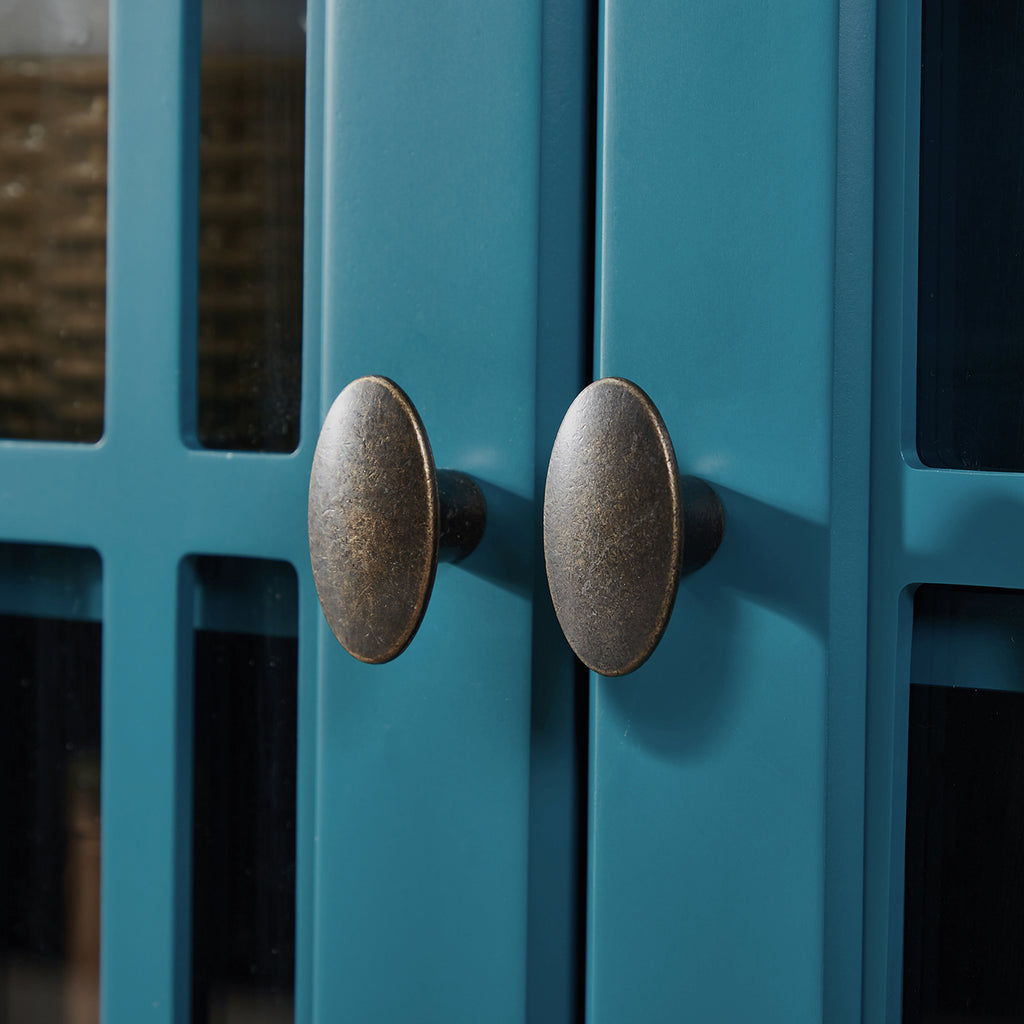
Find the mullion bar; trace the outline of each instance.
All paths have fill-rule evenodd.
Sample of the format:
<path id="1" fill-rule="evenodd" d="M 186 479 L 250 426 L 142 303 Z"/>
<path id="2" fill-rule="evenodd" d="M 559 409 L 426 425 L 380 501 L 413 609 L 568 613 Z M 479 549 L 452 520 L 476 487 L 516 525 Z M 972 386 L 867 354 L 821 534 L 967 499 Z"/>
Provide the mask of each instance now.
<path id="1" fill-rule="evenodd" d="M 110 517 L 110 494 L 115 481 L 111 475 L 111 463 L 102 446 L 69 445 L 32 442 L 0 442 L 0 536 L 5 540 L 34 543 L 56 543 L 78 546 L 98 546 Z"/>
<path id="2" fill-rule="evenodd" d="M 155 6 L 115 0 L 111 7 L 110 64 L 107 393 L 105 446 L 115 477 L 107 499 L 117 501 L 116 528 L 102 549 L 105 565 L 103 840 L 101 999 L 105 1024 L 181 1022 L 188 1008 L 188 877 L 190 806 L 190 686 L 181 683 L 191 664 L 191 619 L 178 606 L 193 593 L 178 580 L 182 552 L 176 543 L 184 508 L 197 504 L 182 475 L 182 394 L 191 394 L 195 330 L 199 0 L 170 0 Z"/>
<path id="3" fill-rule="evenodd" d="M 196 262 L 199 0 L 170 0 L 158 5 L 139 5 L 126 0 L 113 0 L 111 12 L 109 156 L 107 414 L 106 442 L 140 460 L 162 458 L 167 449 L 181 444 L 181 394 L 191 395 L 196 308 Z"/>
<path id="4" fill-rule="evenodd" d="M 188 1008 L 189 873 L 191 720 L 191 613 L 179 604 L 190 599 L 194 588 L 179 579 L 179 561 L 162 551 L 132 537 L 106 556 L 104 568 L 103 819 L 101 1002 L 104 1024 L 179 1024 Z"/>
<path id="5" fill-rule="evenodd" d="M 186 452 L 179 480 L 183 491 L 176 487 L 167 500 L 180 503 L 185 514 L 176 527 L 184 550 L 200 553 L 212 553 L 291 560 L 298 568 L 309 563 L 306 523 L 310 460 L 316 437 L 288 456 L 192 451 Z"/>
<path id="6" fill-rule="evenodd" d="M 0 447 L 0 537 L 16 541 L 114 547 L 127 529 L 137 528 L 151 534 L 154 543 L 174 544 L 181 553 L 216 553 L 307 562 L 305 524 L 309 461 L 306 451 L 280 456 L 189 450 L 177 442 L 164 443 L 152 457 L 140 449 L 134 457 L 120 448 L 17 443 Z M 112 515 L 113 506 L 127 515 Z"/>
<path id="7" fill-rule="evenodd" d="M 1019 527 L 1024 506 L 1024 475 L 1006 473 L 914 468 L 903 465 L 901 472 L 902 508 L 902 574 L 904 584 L 927 582 L 1018 589 L 1021 579 L 1020 567 L 1024 562 L 1024 534 Z"/>

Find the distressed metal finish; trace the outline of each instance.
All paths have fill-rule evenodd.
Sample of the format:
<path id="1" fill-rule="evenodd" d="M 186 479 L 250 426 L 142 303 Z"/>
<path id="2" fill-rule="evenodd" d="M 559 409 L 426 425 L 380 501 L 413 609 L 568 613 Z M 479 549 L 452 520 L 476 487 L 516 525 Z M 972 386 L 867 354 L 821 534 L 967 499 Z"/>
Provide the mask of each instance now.
<path id="1" fill-rule="evenodd" d="M 679 476 L 674 450 L 663 420 L 646 392 L 628 380 L 610 377 L 591 384 L 574 400 L 558 432 L 549 465 L 544 503 L 544 543 L 548 580 L 556 612 L 569 644 L 587 666 L 605 676 L 621 676 L 638 668 L 652 653 L 667 627 L 681 575 L 705 565 L 721 543 L 725 522 L 717 494 L 700 479 Z"/>
<path id="2" fill-rule="evenodd" d="M 427 607 L 438 560 L 457 561 L 474 549 L 483 534 L 487 509 L 481 491 L 467 475 L 448 470 L 437 473 L 427 436 L 417 411 L 403 390 L 386 377 L 370 376 L 353 381 L 338 396 L 325 419 L 314 457 L 309 490 L 308 521 L 310 555 L 316 587 L 325 616 L 336 637 L 349 653 L 363 662 L 384 663 L 399 655 L 413 638 Z"/>
<path id="3" fill-rule="evenodd" d="M 443 469 L 436 472 L 440 526 L 438 560 L 453 563 L 459 562 L 473 551 L 481 540 L 486 524 L 486 503 L 482 492 L 474 480 L 468 475 L 455 470 Z"/>

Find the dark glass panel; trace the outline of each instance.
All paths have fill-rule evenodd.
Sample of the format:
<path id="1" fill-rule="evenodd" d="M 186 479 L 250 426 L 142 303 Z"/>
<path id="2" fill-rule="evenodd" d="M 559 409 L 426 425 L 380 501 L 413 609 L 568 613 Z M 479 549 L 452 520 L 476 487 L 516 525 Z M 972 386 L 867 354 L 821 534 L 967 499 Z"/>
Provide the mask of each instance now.
<path id="1" fill-rule="evenodd" d="M 1024 593 L 925 585 L 915 597 L 909 716 L 904 932 L 904 1024 L 1024 1020 L 1024 745 L 1024 657 L 1018 644 L 1024 624 Z"/>
<path id="2" fill-rule="evenodd" d="M 99 623 L 0 614 L 0 808 L 4 826 L 0 831 L 0 1020 L 30 1024 L 93 1024 L 99 1020 L 100 760 L 101 627 Z"/>
<path id="3" fill-rule="evenodd" d="M 102 436 L 104 397 L 107 107 L 106 4 L 103 0 L 59 0 L 54 4 L 0 4 L 0 436 L 13 439 L 94 442 Z"/>
<path id="4" fill-rule="evenodd" d="M 198 439 L 206 448 L 291 452 L 298 444 L 301 379 L 303 162 L 304 130 L 304 0 L 205 0 L 203 15 L 204 26 L 201 89 L 198 362 Z"/>
<path id="5" fill-rule="evenodd" d="M 296 583 L 294 570 L 279 563 L 250 560 L 205 558 L 197 561 L 197 586 L 207 619 L 216 621 L 229 593 L 234 593 L 237 606 L 230 619 L 251 628 L 244 632 L 199 628 L 194 635 L 193 971 L 192 1020 L 196 1024 L 225 1024 L 236 1021 L 282 1024 L 293 1020 L 295 928 L 297 646 L 294 616 L 285 636 L 254 632 L 269 602 L 274 606 L 267 618 L 268 630 L 277 630 L 282 621 L 279 603 L 294 610 Z M 238 583 L 248 580 L 252 585 L 248 593 L 240 593 Z"/>
<path id="6" fill-rule="evenodd" d="M 954 0 L 923 0 L 919 266 L 917 444 L 923 463 L 934 467 L 1021 471 L 1024 467 L 1024 205 L 1024 1 L 992 0 L 959 3 Z"/>

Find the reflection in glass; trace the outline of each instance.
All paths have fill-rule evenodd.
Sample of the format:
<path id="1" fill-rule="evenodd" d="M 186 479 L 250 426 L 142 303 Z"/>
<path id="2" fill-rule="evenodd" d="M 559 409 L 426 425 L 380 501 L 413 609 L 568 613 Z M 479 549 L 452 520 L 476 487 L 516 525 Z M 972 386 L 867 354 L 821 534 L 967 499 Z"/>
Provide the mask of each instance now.
<path id="1" fill-rule="evenodd" d="M 103 432 L 105 309 L 107 84 L 106 3 L 101 0 L 43 0 L 0 5 L 0 438 L 95 442 Z"/>
<path id="2" fill-rule="evenodd" d="M 293 451 L 297 445 L 301 375 L 302 229 L 304 121 L 304 0 L 205 0 L 203 7 L 203 47 L 201 91 L 198 364 L 198 440 L 206 447 L 280 452 Z"/>
<path id="3" fill-rule="evenodd" d="M 920 457 L 929 466 L 959 469 L 1024 470 L 1024 201 L 1024 0 L 987 0 L 981 3 L 953 0 L 923 0 L 921 103 L 917 441 Z"/>
<path id="4" fill-rule="evenodd" d="M 196 559 L 197 616 L 204 625 L 194 633 L 193 967 L 192 1018 L 193 1024 L 228 1024 L 246 1022 L 284 1024 L 293 1020 L 295 929 L 297 647 L 294 612 L 297 587 L 294 569 L 281 563 L 225 558 Z M 284 615 L 290 612 L 289 635 L 281 635 Z M 228 614 L 235 629 L 207 628 L 223 624 Z M 262 619 L 269 632 L 256 633 Z"/>
<path id="5" fill-rule="evenodd" d="M 904 928 L 903 1021 L 907 1024 L 1024 1020 L 1024 742 L 1024 660 L 1018 642 L 1024 622 L 1024 593 L 925 585 L 915 595 L 909 719 Z"/>
<path id="6" fill-rule="evenodd" d="M 0 614 L 0 866 L 0 1020 L 28 1024 L 95 1024 L 99 1020 L 100 754 L 101 625 L 97 623 Z"/>

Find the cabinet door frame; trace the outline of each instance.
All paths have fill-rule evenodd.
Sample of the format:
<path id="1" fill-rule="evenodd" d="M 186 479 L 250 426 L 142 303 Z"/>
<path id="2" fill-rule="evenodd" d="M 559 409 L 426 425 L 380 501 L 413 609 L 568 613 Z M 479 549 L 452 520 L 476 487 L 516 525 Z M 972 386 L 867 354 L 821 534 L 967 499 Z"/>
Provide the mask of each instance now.
<path id="1" fill-rule="evenodd" d="M 651 660 L 626 687 L 616 680 L 594 679 L 588 1002 L 594 1021 L 615 1020 L 626 1000 L 642 996 L 649 1019 L 672 1019 L 692 995 L 693 1012 L 852 1022 L 861 1020 L 869 477 L 874 175 L 875 3 L 842 1 L 832 7 L 795 3 L 775 7 L 765 20 L 656 3 L 640 11 L 605 0 L 602 33 L 603 104 L 599 220 L 599 374 L 644 375 L 675 439 L 681 469 L 721 486 L 727 526 L 721 551 L 683 589 L 675 613 L 708 619 L 705 629 L 673 623 L 662 642 L 677 662 Z M 739 606 L 738 595 L 779 615 L 779 636 L 799 620 L 820 638 L 822 655 L 790 678 L 814 679 L 806 706 L 794 704 L 779 733 L 798 737 L 805 762 L 768 742 L 770 704 L 760 734 L 737 707 L 769 678 L 763 664 L 741 677 L 720 668 L 730 654 L 709 649 L 709 638 L 731 640 L 737 659 L 753 660 L 760 637 L 720 630 L 707 608 Z M 755 791 L 764 773 L 787 772 L 822 798 L 787 818 L 808 874 L 798 882 L 781 843 L 766 839 L 785 828 L 741 813 L 743 764 Z M 726 381 L 760 361 L 765 383 L 789 360 L 796 375 L 813 362 L 817 375 L 807 386 L 822 398 L 821 420 L 808 416 L 804 396 L 785 392 L 776 411 L 759 393 L 725 427 L 707 395 L 731 401 Z M 741 477 L 734 456 L 748 457 L 752 445 L 729 445 L 728 430 L 758 429 L 761 415 L 807 421 L 807 440 L 765 458 L 778 477 L 766 485 L 755 464 Z M 782 266 L 804 281 L 812 315 L 795 326 L 808 360 L 796 360 L 772 326 L 794 320 L 777 296 L 794 284 Z M 774 535 L 792 557 L 773 581 L 754 579 L 773 556 L 751 549 L 752 537 Z M 793 203 L 796 151 L 807 161 L 804 203 Z M 725 754 L 737 719 L 743 719 L 750 747 Z M 746 927 L 737 890 L 755 891 L 754 879 L 763 879 Z M 696 352 L 681 379 L 663 379 L 690 344 Z M 813 496 L 801 460 L 809 456 L 822 463 Z M 639 209 L 622 180 L 650 198 L 651 210 Z M 620 253 L 634 275 L 627 285 L 615 280 Z M 794 502 L 779 486 L 790 478 L 803 489 Z M 644 935 L 631 930 L 630 905 L 647 926 Z M 672 996 L 659 995 L 655 977 L 671 978 Z M 801 230 L 809 248 L 794 255 L 789 246 Z M 808 343 L 810 321 L 822 328 L 820 345 Z M 660 816 L 649 807 L 652 790 L 664 797 Z M 672 714 L 688 740 L 670 738 Z M 770 804 L 794 812 L 797 797 Z M 706 230 L 709 217 L 723 229 L 720 238 Z M 726 884 L 724 864 L 733 867 L 737 885 Z M 649 238 L 630 226 L 646 217 Z M 794 901 L 770 898 L 791 886 Z M 704 420 L 714 420 L 724 435 L 712 436 Z M 778 184 L 777 210 L 765 181 Z M 686 894 L 710 886 L 716 898 Z M 671 322 L 661 310 L 673 303 L 678 315 Z M 746 331 L 761 323 L 760 345 Z M 678 198 L 704 194 L 706 206 Z M 691 905 L 701 925 L 685 917 Z"/>
<path id="2" fill-rule="evenodd" d="M 305 287 L 300 444 L 287 455 L 205 450 L 186 444 L 195 378 L 200 0 L 111 1 L 105 436 L 94 446 L 0 441 L 3 539 L 94 548 L 103 563 L 102 1014 L 107 1023 L 187 1020 L 190 992 L 191 722 L 191 556 L 207 554 L 281 560 L 296 568 L 299 591 L 296 1020 L 329 1019 L 396 998 L 427 1019 L 478 1020 L 483 1005 L 512 1021 L 567 1018 L 578 999 L 578 785 L 575 668 L 553 622 L 535 538 L 546 459 L 560 415 L 580 386 L 588 313 L 588 26 L 582 0 L 554 0 L 483 11 L 470 2 L 426 3 L 375 23 L 374 5 L 307 0 Z M 441 569 L 422 631 L 402 659 L 387 669 L 363 669 L 341 652 L 322 620 L 310 573 L 305 526 L 308 473 L 322 415 L 346 379 L 369 372 L 393 374 L 421 407 L 438 460 L 480 476 L 491 507 L 489 532 L 473 563 Z M 352 285 L 375 252 L 385 272 L 374 297 Z M 352 739 L 376 731 L 377 768 L 355 764 Z M 409 903 L 396 888 L 417 876 L 424 884 Z M 359 857 L 373 872 L 344 888 Z M 365 248 L 345 249 L 361 230 Z M 364 315 L 372 330 L 349 329 Z"/>
<path id="3" fill-rule="evenodd" d="M 316 421 L 313 381 L 318 380 L 319 346 L 309 303 L 302 370 L 304 393 L 300 446 L 287 456 L 207 450 L 186 443 L 194 403 L 197 283 L 198 151 L 200 5 L 192 0 L 146 5 L 114 0 L 110 4 L 107 259 L 107 318 L 104 435 L 95 445 L 0 441 L 4 483 L 0 535 L 7 541 L 92 548 L 102 559 L 103 678 L 102 725 L 101 1006 L 104 1021 L 178 1021 L 187 1018 L 190 993 L 191 725 L 193 590 L 189 569 L 192 555 L 212 554 L 289 562 L 298 573 L 300 594 L 299 711 L 296 1016 L 309 1018 L 313 830 L 311 818 L 315 755 L 314 627 L 317 612 L 301 525 Z M 309 107 L 312 123 L 322 117 L 314 84 Z M 307 206 L 319 202 L 315 172 L 307 188 Z M 317 265 L 318 239 L 306 239 L 311 266 Z M 310 53 L 311 83 L 320 80 L 315 47 Z M 315 155 L 319 126 L 306 134 Z"/>
<path id="4" fill-rule="evenodd" d="M 920 584 L 1020 590 L 1023 549 L 1018 513 L 1024 502 L 1024 477 L 1014 472 L 949 470 L 925 467 L 917 452 L 917 354 L 922 8 L 920 0 L 880 5 L 878 14 L 874 334 L 872 404 L 871 557 L 864 945 L 865 954 L 864 1019 L 898 1023 L 902 1018 L 904 891 L 910 670 L 914 593 Z"/>
<path id="5" fill-rule="evenodd" d="M 585 3 L 535 0 L 509 7 L 458 0 L 405 4 L 400 14 L 377 5 L 344 0 L 328 5 L 326 19 L 321 413 L 350 379 L 373 372 L 394 378 L 420 410 L 438 464 L 471 473 L 488 501 L 488 533 L 465 564 L 440 567 L 424 622 L 408 650 L 388 666 L 361 666 L 345 655 L 322 623 L 319 634 L 315 1016 L 463 1021 L 567 1018 L 575 1005 L 576 821 L 573 661 L 552 620 L 537 548 L 540 495 L 557 420 L 580 386 L 589 266 L 585 266 L 587 25 Z"/>

